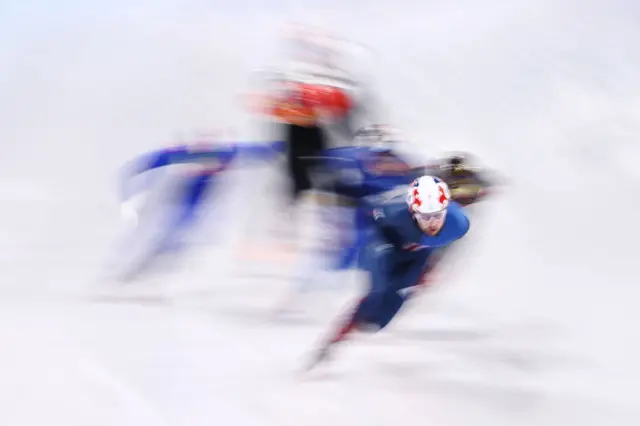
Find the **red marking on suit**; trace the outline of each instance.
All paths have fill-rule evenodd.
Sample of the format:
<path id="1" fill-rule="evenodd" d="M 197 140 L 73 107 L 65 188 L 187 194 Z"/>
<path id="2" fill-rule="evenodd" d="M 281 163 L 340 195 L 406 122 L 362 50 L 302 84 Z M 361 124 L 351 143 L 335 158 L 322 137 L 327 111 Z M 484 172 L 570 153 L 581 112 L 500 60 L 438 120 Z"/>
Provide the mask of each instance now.
<path id="1" fill-rule="evenodd" d="M 423 249 L 428 247 L 426 246 L 415 243 L 408 243 L 403 246 L 403 248 L 404 250 L 412 252 L 417 251 Z"/>

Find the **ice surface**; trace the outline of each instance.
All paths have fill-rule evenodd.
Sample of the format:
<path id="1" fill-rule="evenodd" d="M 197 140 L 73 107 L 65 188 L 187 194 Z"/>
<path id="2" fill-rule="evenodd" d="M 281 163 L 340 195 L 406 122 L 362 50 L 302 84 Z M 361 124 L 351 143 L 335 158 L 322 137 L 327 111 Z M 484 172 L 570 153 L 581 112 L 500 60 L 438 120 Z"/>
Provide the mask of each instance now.
<path id="1" fill-rule="evenodd" d="M 640 90 L 640 7 L 632 1 L 376 1 L 280 2 L 198 0 L 57 2 L 23 0 L 3 3 L 0 21 L 0 417 L 1 425 L 330 425 L 637 425 L 640 421 L 639 396 L 640 360 L 638 249 Z M 122 226 L 115 197 L 117 167 L 136 154 L 164 143 L 181 131 L 233 126 L 243 140 L 261 136 L 260 126 L 242 111 L 237 96 L 248 89 L 249 72 L 262 66 L 276 42 L 280 26 L 291 19 L 323 25 L 371 46 L 376 55 L 371 64 L 391 122 L 403 129 L 425 156 L 447 149 L 469 149 L 510 179 L 505 194 L 482 207 L 459 263 L 438 290 L 420 300 L 387 332 L 346 346 L 334 364 L 303 379 L 295 373 L 305 355 L 354 291 L 322 293 L 310 312 L 297 321 L 272 321 L 267 314 L 287 287 L 276 269 L 260 279 L 245 264 L 242 278 L 228 278 L 237 271 L 228 250 L 212 247 L 194 254 L 182 269 L 149 279 L 146 299 L 127 302 L 98 297 L 111 287 L 102 276 Z M 253 215 L 239 206 L 235 230 Z"/>

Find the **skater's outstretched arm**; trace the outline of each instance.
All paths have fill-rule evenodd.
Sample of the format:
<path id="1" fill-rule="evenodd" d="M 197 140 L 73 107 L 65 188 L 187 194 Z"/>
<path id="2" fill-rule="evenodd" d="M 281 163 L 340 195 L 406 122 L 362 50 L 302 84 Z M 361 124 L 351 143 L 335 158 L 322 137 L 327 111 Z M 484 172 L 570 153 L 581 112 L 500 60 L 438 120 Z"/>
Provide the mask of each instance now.
<path id="1" fill-rule="evenodd" d="M 126 201 L 137 193 L 149 187 L 152 183 L 153 179 L 149 178 L 145 179 L 141 182 L 134 182 L 135 178 L 149 171 L 170 165 L 180 160 L 184 161 L 186 154 L 186 149 L 182 148 L 175 149 L 165 148 L 167 149 L 158 150 L 147 153 L 137 157 L 125 164 L 121 170 L 120 187 L 120 200 Z"/>
<path id="2" fill-rule="evenodd" d="M 196 146 L 182 145 L 156 150 L 140 156 L 127 163 L 122 169 L 120 183 L 120 192 L 121 200 L 125 201 L 137 193 L 149 187 L 154 180 L 152 176 L 140 182 L 134 178 L 153 170 L 176 164 L 200 164 L 204 165 L 208 173 L 219 172 L 229 168 L 239 151 L 237 144 L 232 144 L 226 147 L 214 146 L 209 148 Z M 214 166 L 206 167 L 208 163 L 213 162 Z"/>
<path id="3" fill-rule="evenodd" d="M 252 163 L 255 161 L 262 162 L 269 162 L 286 152 L 287 147 L 285 141 L 276 141 L 272 142 L 244 142 L 238 144 L 238 154 L 244 159 Z"/>

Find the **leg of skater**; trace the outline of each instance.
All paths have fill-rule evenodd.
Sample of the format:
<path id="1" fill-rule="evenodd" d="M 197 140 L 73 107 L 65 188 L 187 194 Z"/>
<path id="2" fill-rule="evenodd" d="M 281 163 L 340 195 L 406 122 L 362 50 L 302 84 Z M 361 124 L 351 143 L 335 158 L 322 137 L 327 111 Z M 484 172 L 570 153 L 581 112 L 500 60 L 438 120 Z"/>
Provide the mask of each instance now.
<path id="1" fill-rule="evenodd" d="M 414 294 L 403 290 L 420 284 L 429 270 L 425 260 L 424 266 L 417 269 L 412 261 L 404 263 L 395 261 L 394 248 L 380 239 L 376 239 L 365 247 L 363 255 L 363 265 L 369 273 L 370 287 L 368 292 L 358 303 L 356 307 L 329 338 L 315 356 L 309 368 L 322 361 L 329 355 L 334 345 L 344 341 L 355 331 L 377 332 L 385 328 L 396 316 L 407 300 Z"/>

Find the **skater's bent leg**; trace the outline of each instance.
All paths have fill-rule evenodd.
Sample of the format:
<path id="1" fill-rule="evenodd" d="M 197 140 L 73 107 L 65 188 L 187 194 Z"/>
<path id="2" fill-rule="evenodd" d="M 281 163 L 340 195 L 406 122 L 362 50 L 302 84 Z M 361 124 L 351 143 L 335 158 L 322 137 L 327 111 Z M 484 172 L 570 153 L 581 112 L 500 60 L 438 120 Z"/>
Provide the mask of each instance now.
<path id="1" fill-rule="evenodd" d="M 406 300 L 407 297 L 393 290 L 389 290 L 384 295 L 383 300 L 376 313 L 370 317 L 370 324 L 374 325 L 378 328 L 373 329 L 377 331 L 384 329 L 398 313 Z"/>
<path id="2" fill-rule="evenodd" d="M 405 292 L 402 290 L 419 285 L 421 279 L 425 273 L 427 266 L 421 262 L 419 263 L 396 264 L 394 270 L 394 274 L 386 274 L 384 282 L 378 284 L 378 288 L 382 288 L 383 290 L 381 295 L 374 291 L 370 292 L 366 299 L 375 296 L 375 302 L 366 301 L 362 309 L 366 312 L 362 314 L 362 320 L 371 325 L 375 325 L 374 330 L 380 330 L 386 327 L 397 314 L 410 296 L 411 292 Z M 376 284 L 372 275 L 372 283 Z"/>
<path id="3" fill-rule="evenodd" d="M 375 325 L 381 308 L 384 305 L 385 295 L 390 289 L 389 272 L 391 268 L 392 247 L 379 239 L 374 239 L 366 246 L 364 256 L 364 264 L 370 276 L 370 287 L 368 292 L 361 300 L 350 317 L 334 337 L 332 341 L 337 342 L 343 340 L 352 330 L 364 328 L 371 324 Z"/>

